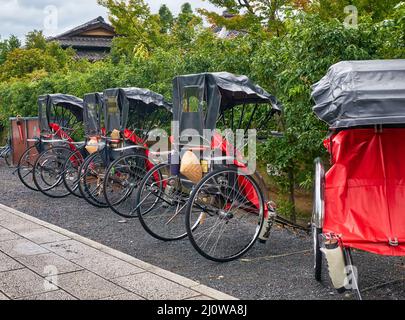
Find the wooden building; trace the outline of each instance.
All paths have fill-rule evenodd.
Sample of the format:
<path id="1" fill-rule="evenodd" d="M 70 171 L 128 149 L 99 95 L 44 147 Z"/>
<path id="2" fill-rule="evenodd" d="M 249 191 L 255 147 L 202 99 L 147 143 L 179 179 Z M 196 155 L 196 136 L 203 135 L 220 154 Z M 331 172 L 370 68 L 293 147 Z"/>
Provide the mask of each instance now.
<path id="1" fill-rule="evenodd" d="M 99 17 L 62 34 L 48 39 L 48 41 L 58 41 L 62 48 L 73 48 L 77 53 L 77 58 L 84 58 L 90 61 L 95 61 L 103 59 L 110 52 L 113 39 L 116 35 L 114 28 L 105 21 L 103 17 Z"/>

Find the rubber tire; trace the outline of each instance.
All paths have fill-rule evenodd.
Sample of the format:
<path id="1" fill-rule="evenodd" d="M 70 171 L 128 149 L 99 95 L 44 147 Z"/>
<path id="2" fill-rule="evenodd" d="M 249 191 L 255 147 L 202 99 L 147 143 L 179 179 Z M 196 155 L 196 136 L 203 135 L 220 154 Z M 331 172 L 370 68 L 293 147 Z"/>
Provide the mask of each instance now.
<path id="1" fill-rule="evenodd" d="M 97 201 L 90 196 L 89 195 L 85 189 L 85 187 L 81 181 L 79 183 L 79 189 L 81 194 L 86 201 L 87 202 L 97 208 L 109 208 L 109 206 L 98 201 Z M 79 170 L 80 170 L 81 173 L 84 167 L 85 168 L 89 165 L 87 164 L 99 155 L 96 153 L 93 154 L 86 158 L 85 162 L 82 165 Z"/>
<path id="2" fill-rule="evenodd" d="M 22 168 L 22 162 L 24 158 L 27 154 L 31 152 L 32 149 L 36 149 L 36 147 L 35 145 L 30 147 L 23 153 L 18 162 L 17 169 L 17 175 L 22 183 L 28 188 L 31 190 L 35 191 L 39 191 L 39 190 L 35 185 L 35 183 L 33 183 L 33 186 L 30 185 L 25 181 L 21 171 L 20 170 L 21 166 Z M 32 165 L 35 165 L 35 161 L 34 164 Z M 31 173 L 32 175 L 32 172 Z"/>
<path id="3" fill-rule="evenodd" d="M 5 162 L 8 167 L 11 167 L 12 165 L 12 154 L 11 149 L 9 149 L 4 157 Z"/>
<path id="4" fill-rule="evenodd" d="M 64 175 L 63 178 L 63 182 L 67 190 L 74 196 L 78 198 L 82 199 L 83 197 L 79 189 L 79 186 L 80 182 L 76 188 L 76 191 L 72 190 L 68 184 L 66 180 L 66 175 Z M 79 173 L 83 164 L 89 156 L 88 154 L 85 158 L 82 155 L 83 161 L 79 167 Z M 64 171 L 66 171 L 66 169 L 69 159 L 70 161 L 70 156 L 66 161 L 64 165 Z M 71 156 L 74 156 L 78 151 L 80 154 L 80 149 L 79 149 L 75 151 L 72 151 Z"/>
<path id="5" fill-rule="evenodd" d="M 103 189 L 104 195 L 105 200 L 109 208 L 115 213 L 120 216 L 124 218 L 129 219 L 137 218 L 139 214 L 130 215 L 124 214 L 116 209 L 114 207 L 110 202 L 106 191 L 106 184 L 108 180 L 109 179 L 104 179 L 104 185 Z M 106 171 L 105 176 L 106 177 L 108 177 L 110 172 L 115 165 L 122 160 L 126 158 L 132 157 L 136 157 L 141 158 L 146 162 L 149 158 L 144 155 L 134 154 L 129 154 L 131 155 L 126 155 L 117 159 L 113 162 L 110 165 Z M 136 199 L 136 203 L 138 203 L 138 191 L 135 197 L 137 200 Z M 142 186 L 142 182 L 141 181 L 140 186 Z M 153 170 L 154 168 L 150 169 Z M 120 200 L 123 201 L 125 200 Z"/>
<path id="6" fill-rule="evenodd" d="M 165 242 L 170 242 L 184 239 L 187 237 L 187 233 L 178 237 L 174 238 L 169 238 L 163 237 L 152 231 L 145 222 L 139 208 L 138 208 L 137 212 L 139 220 L 142 226 L 146 232 L 154 238 Z M 145 186 L 150 177 L 152 176 L 155 171 L 160 169 L 169 165 L 166 163 L 161 164 L 157 165 L 149 171 L 141 182 L 136 197 L 136 203 L 139 203 L 142 192 L 141 193 L 142 190 Z"/>
<path id="7" fill-rule="evenodd" d="M 257 242 L 260 232 L 264 225 L 264 213 L 260 222 L 260 227 L 254 238 L 249 245 L 237 254 L 230 257 L 221 259 L 221 258 L 212 257 L 204 252 L 197 244 L 194 239 L 192 235 L 192 227 L 189 222 L 192 209 L 192 199 L 195 197 L 201 186 L 213 176 L 223 171 L 229 171 L 231 170 L 237 173 L 238 169 L 234 167 L 224 167 L 221 169 L 215 170 L 210 173 L 203 178 L 194 188 L 192 192 L 188 201 L 186 212 L 186 228 L 189 239 L 192 245 L 200 255 L 212 261 L 221 263 L 230 262 L 238 259 L 248 252 L 253 246 Z M 259 190 L 259 195 L 261 199 L 263 210 L 265 206 L 264 197 L 258 184 L 253 178 L 249 176 L 251 178 L 250 182 Z"/>
<path id="8" fill-rule="evenodd" d="M 313 244 L 314 272 L 315 281 L 316 280 L 321 283 L 322 277 L 322 261 L 323 257 L 322 253 L 320 249 L 319 237 L 322 233 L 322 229 L 320 228 L 316 228 L 313 224 L 312 229 Z"/>
<path id="9" fill-rule="evenodd" d="M 50 191 L 54 188 L 50 188 L 46 190 L 41 189 L 37 180 L 36 175 L 33 175 L 33 179 L 36 186 L 40 192 L 49 197 L 52 198 L 56 199 L 60 199 L 68 197 L 70 195 L 70 191 L 65 188 L 67 192 L 61 195 L 53 195 L 47 192 Z M 34 165 L 34 171 L 35 169 L 39 163 L 39 161 L 41 158 L 43 154 L 54 149 L 58 149 L 62 150 L 63 149 L 70 153 L 73 151 L 70 148 L 61 146 L 60 147 L 56 147 L 51 149 L 49 149 L 41 153 L 38 157 Z M 59 183 L 63 185 L 63 177 L 62 180 L 62 181 Z"/>

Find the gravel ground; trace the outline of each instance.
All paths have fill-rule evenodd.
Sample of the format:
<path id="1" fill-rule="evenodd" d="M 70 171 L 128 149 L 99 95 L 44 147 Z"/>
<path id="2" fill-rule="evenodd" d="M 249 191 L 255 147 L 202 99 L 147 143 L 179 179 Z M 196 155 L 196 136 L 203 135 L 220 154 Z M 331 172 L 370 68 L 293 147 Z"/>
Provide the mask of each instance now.
<path id="1" fill-rule="evenodd" d="M 19 181 L 17 176 L 12 175 L 12 171 L 0 163 L 0 203 L 8 206 L 96 241 L 168 270 L 182 275 L 242 299 L 352 299 L 351 295 L 340 295 L 333 290 L 326 274 L 321 284 L 314 280 L 312 270 L 311 239 L 308 235 L 276 227 L 273 232 L 270 241 L 265 245 L 257 243 L 244 259 L 226 264 L 219 264 L 206 260 L 198 255 L 187 240 L 171 243 L 160 242 L 146 234 L 137 219 L 122 224 L 122 219 L 106 209 L 98 209 L 89 205 L 83 200 L 72 196 L 64 199 L 51 199 L 39 193 L 28 190 Z M 405 299 L 405 258 L 385 257 L 355 251 L 354 257 L 360 276 L 360 284 L 364 299 Z"/>

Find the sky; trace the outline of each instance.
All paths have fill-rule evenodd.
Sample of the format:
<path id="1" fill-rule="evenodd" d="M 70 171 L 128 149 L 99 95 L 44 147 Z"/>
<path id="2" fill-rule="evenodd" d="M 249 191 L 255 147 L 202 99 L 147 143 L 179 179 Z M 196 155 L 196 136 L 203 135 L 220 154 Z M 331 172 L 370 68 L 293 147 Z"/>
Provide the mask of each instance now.
<path id="1" fill-rule="evenodd" d="M 0 33 L 1 39 L 7 39 L 12 33 L 22 39 L 30 31 L 35 29 L 39 30 L 43 30 L 46 36 L 54 36 L 102 15 L 107 20 L 108 14 L 105 8 L 98 5 L 96 0 L 0 0 Z M 162 4 L 166 4 L 174 14 L 178 13 L 183 2 L 189 2 L 194 9 L 199 8 L 205 8 L 219 12 L 219 9 L 214 7 L 205 0 L 145 0 L 149 5 L 153 13 L 157 12 Z"/>

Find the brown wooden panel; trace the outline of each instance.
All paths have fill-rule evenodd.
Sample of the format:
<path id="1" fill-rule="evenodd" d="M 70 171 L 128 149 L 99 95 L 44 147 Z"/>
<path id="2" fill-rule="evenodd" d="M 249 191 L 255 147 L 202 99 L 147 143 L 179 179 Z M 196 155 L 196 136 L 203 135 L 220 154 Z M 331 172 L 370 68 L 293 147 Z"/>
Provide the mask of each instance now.
<path id="1" fill-rule="evenodd" d="M 17 119 L 12 118 L 11 121 L 11 139 L 13 153 L 12 154 L 12 160 L 14 165 L 17 165 L 19 160 L 21 156 L 28 147 L 33 145 L 33 142 L 28 142 L 27 139 L 31 139 L 38 136 L 38 119 L 34 118 L 20 118 L 21 126 L 21 132 L 17 123 Z"/>
<path id="2" fill-rule="evenodd" d="M 80 36 L 109 36 L 113 37 L 117 35 L 113 32 L 112 31 L 101 28 L 99 28 L 97 29 L 91 30 L 80 33 Z"/>

